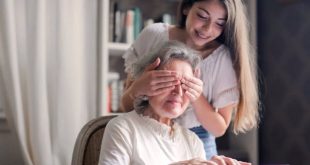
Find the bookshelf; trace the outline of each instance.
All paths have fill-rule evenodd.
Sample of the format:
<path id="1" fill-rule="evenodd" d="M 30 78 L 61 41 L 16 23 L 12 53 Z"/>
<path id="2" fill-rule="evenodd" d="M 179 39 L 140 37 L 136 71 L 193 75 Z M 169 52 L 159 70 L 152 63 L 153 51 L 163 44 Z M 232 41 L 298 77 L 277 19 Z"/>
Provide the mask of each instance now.
<path id="1" fill-rule="evenodd" d="M 110 0 L 99 0 L 100 7 L 99 8 L 99 45 L 100 43 L 99 50 L 99 60 L 100 58 L 99 65 L 99 88 L 100 92 L 98 94 L 98 104 L 99 102 L 98 109 L 98 116 L 116 115 L 121 114 L 117 112 L 111 112 L 111 107 L 110 103 L 112 98 L 110 94 L 111 90 L 109 86 L 111 79 L 111 68 L 110 64 L 112 58 L 119 58 L 121 59 L 126 50 L 130 47 L 130 43 L 119 43 L 110 41 L 110 36 L 111 16 L 110 17 L 111 11 Z M 118 72 L 113 71 L 114 75 Z M 120 78 L 115 78 L 118 79 Z"/>
<path id="2" fill-rule="evenodd" d="M 175 0 L 151 0 L 146 3 L 142 0 L 99 0 L 99 46 L 99 78 L 98 83 L 100 92 L 98 92 L 98 115 L 101 116 L 115 114 L 114 112 L 110 112 L 111 107 L 109 106 L 111 101 L 110 87 L 111 81 L 109 78 L 111 74 L 119 74 L 119 79 L 122 80 L 126 78 L 126 74 L 124 72 L 124 62 L 122 56 L 125 52 L 130 46 L 136 36 L 132 36 L 130 40 L 127 40 L 128 36 L 127 31 L 127 26 L 124 33 L 124 29 L 118 30 L 114 30 L 120 26 L 125 26 L 128 20 L 126 20 L 128 11 L 137 11 L 142 14 L 139 19 L 141 19 L 139 31 L 143 29 L 145 23 L 151 19 L 155 22 L 166 20 L 171 20 L 175 19 L 170 17 L 176 13 L 176 10 L 175 6 L 179 3 Z M 126 14 L 125 16 L 125 23 L 115 25 L 116 13 L 115 11 L 119 11 Z M 122 36 L 118 36 L 117 32 L 122 31 Z M 136 27 L 131 27 L 132 29 L 136 31 Z M 129 33 L 135 34 L 135 31 Z M 138 16 L 134 15 L 134 19 Z M 115 113 L 120 114 L 118 112 Z"/>

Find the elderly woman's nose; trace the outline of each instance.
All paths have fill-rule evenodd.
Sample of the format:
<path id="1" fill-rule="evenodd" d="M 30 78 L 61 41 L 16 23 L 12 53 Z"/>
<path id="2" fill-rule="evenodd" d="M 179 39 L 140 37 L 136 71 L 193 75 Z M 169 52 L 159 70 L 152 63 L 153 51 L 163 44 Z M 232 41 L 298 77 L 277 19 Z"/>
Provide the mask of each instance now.
<path id="1" fill-rule="evenodd" d="M 175 87 L 173 91 L 172 92 L 172 93 L 177 94 L 181 96 L 183 96 L 183 90 L 181 84 L 177 85 L 175 85 Z"/>

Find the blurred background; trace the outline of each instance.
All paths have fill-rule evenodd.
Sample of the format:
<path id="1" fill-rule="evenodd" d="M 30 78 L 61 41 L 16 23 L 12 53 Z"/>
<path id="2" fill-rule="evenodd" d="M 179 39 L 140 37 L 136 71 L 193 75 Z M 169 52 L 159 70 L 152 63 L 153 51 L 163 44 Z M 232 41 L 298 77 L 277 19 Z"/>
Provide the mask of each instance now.
<path id="1" fill-rule="evenodd" d="M 125 77 L 123 62 L 121 56 L 142 28 L 153 22 L 159 22 L 175 23 L 175 16 L 178 0 L 152 0 L 146 2 L 142 0 L 78 0 L 74 1 L 66 0 L 47 1 L 27 0 L 0 0 L 0 164 L 7 165 L 40 164 L 70 164 L 74 143 L 78 133 L 86 122 L 98 116 L 119 113 L 119 97 Z M 222 137 L 216 140 L 220 153 L 257 164 L 279 164 L 306 165 L 310 164 L 310 130 L 310 16 L 310 0 L 243 0 L 248 8 L 249 18 L 251 26 L 251 40 L 257 51 L 258 69 L 260 80 L 261 104 L 261 121 L 258 129 L 238 136 L 233 135 L 230 130 Z M 128 15 L 141 21 L 128 26 Z"/>

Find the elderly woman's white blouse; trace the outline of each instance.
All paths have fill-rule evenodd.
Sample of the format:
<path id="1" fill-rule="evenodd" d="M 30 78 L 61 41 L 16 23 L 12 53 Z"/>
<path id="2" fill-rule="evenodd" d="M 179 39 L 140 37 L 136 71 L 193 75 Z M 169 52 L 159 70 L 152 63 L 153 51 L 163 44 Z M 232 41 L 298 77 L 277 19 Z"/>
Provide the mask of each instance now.
<path id="1" fill-rule="evenodd" d="M 201 68 L 201 78 L 204 84 L 203 91 L 204 95 L 212 106 L 216 109 L 222 108 L 226 106 L 231 104 L 238 103 L 239 99 L 239 91 L 237 83 L 236 76 L 231 59 L 230 53 L 228 49 L 225 45 L 221 45 L 215 50 L 206 58 L 202 62 L 200 66 Z M 125 71 L 130 74 L 133 69 L 136 62 L 144 56 L 153 54 L 152 52 L 156 51 L 164 42 L 169 40 L 169 25 L 162 23 L 157 23 L 147 26 L 141 33 L 137 39 L 123 56 L 125 60 Z M 195 115 L 193 108 L 189 107 L 187 111 L 179 118 L 178 117 L 178 122 L 183 126 L 187 128 L 197 127 L 201 125 L 198 121 Z"/>
<path id="2" fill-rule="evenodd" d="M 174 162 L 196 158 L 205 159 L 205 154 L 202 143 L 195 134 L 187 129 L 180 126 L 176 122 L 173 126 L 173 133 L 170 135 L 170 127 L 155 120 L 154 119 L 137 114 L 135 110 L 128 113 L 112 119 L 108 124 L 105 130 L 102 142 L 99 163 L 99 165 L 130 165 L 128 164 L 137 165 L 160 165 L 169 164 Z"/>

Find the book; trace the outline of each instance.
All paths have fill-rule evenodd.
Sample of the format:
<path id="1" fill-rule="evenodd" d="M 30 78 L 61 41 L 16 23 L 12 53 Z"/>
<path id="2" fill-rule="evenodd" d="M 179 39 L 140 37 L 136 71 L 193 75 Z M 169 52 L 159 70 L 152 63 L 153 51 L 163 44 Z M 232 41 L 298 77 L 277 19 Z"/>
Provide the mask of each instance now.
<path id="1" fill-rule="evenodd" d="M 144 23 L 144 27 L 147 27 L 149 25 L 154 24 L 154 19 L 148 18 L 150 19 L 145 20 Z"/>
<path id="2" fill-rule="evenodd" d="M 119 109 L 120 101 L 119 103 L 120 97 L 118 88 L 119 88 L 118 82 L 119 84 L 120 74 L 116 72 L 109 72 L 108 77 L 109 90 L 109 94 L 108 98 L 109 106 L 108 112 L 117 112 Z"/>
<path id="3" fill-rule="evenodd" d="M 172 18 L 170 14 L 165 13 L 164 15 L 163 13 L 162 19 L 163 23 L 172 24 Z"/>
<path id="4" fill-rule="evenodd" d="M 136 39 L 140 32 L 142 28 L 142 17 L 141 12 L 139 8 L 136 7 L 133 9 L 134 13 L 134 39 Z"/>
<path id="5" fill-rule="evenodd" d="M 126 43 L 130 43 L 129 44 L 133 43 L 134 39 L 134 11 L 132 10 L 127 10 L 126 19 Z"/>

